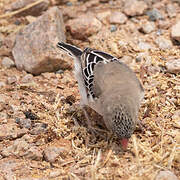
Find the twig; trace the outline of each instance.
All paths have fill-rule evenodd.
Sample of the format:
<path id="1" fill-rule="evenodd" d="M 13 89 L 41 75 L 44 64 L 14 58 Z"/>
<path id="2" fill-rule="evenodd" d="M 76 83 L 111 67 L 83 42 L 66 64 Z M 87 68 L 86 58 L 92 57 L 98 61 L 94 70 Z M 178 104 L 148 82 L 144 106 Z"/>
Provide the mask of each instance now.
<path id="1" fill-rule="evenodd" d="M 0 16 L 0 20 L 2 18 L 10 17 L 20 13 L 35 6 L 39 4 L 45 0 L 39 0 L 26 6 L 18 10 L 8 13 L 5 14 Z"/>

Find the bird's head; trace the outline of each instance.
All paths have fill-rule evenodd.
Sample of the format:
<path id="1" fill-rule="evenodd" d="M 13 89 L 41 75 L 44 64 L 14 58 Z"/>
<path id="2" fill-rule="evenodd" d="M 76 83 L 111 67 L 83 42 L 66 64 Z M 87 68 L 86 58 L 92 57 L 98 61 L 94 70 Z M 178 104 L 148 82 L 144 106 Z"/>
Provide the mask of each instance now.
<path id="1" fill-rule="evenodd" d="M 135 129 L 136 123 L 135 118 L 136 118 L 134 113 L 129 108 L 128 104 L 123 104 L 125 103 L 121 104 L 110 106 L 106 108 L 105 119 L 107 127 L 114 133 L 116 134 L 120 141 L 121 145 L 124 150 L 127 149 L 128 141 Z"/>

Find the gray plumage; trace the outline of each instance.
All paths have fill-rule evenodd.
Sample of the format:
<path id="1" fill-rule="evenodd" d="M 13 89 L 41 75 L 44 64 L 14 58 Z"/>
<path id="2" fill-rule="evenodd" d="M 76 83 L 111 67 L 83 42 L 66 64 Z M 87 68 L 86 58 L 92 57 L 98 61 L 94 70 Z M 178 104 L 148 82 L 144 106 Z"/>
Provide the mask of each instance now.
<path id="1" fill-rule="evenodd" d="M 103 116 L 104 121 L 108 129 L 116 134 L 119 138 L 121 142 L 123 148 L 126 148 L 129 139 L 134 131 L 136 125 L 138 121 L 137 117 L 141 101 L 144 95 L 143 87 L 133 71 L 126 65 L 118 60 L 118 59 L 104 52 L 87 48 L 83 51 L 75 46 L 61 42 L 57 43 L 57 48 L 58 47 L 65 51 L 75 59 L 75 75 L 78 82 L 79 89 L 81 97 L 81 103 L 90 107 Z"/>

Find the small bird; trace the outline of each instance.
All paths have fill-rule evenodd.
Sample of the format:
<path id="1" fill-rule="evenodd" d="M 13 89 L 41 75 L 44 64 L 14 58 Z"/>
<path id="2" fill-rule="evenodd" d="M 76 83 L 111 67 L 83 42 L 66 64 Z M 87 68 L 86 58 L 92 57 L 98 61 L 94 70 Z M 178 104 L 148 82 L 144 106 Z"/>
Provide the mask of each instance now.
<path id="1" fill-rule="evenodd" d="M 136 124 L 140 122 L 137 117 L 140 106 L 140 103 L 144 96 L 144 91 L 142 86 L 140 82 L 133 71 L 125 64 L 121 62 L 115 57 L 111 55 L 104 52 L 89 48 L 85 48 L 83 51 L 77 47 L 63 42 L 58 42 L 57 47 L 63 50 L 67 53 L 74 58 L 75 71 L 75 76 L 78 82 L 79 91 L 81 96 L 81 104 L 85 106 L 87 105 L 93 109 L 98 113 L 103 116 L 105 124 L 110 131 L 117 135 L 120 141 L 122 148 L 126 150 L 128 143 L 129 139 L 135 130 Z"/>

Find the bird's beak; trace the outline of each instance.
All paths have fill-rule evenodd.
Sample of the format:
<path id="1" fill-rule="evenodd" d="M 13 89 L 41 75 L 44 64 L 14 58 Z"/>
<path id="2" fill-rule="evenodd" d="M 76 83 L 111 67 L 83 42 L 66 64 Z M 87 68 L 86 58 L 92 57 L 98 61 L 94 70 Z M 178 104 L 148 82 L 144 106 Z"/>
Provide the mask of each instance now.
<path id="1" fill-rule="evenodd" d="M 125 138 L 122 138 L 120 141 L 121 145 L 123 150 L 126 150 L 127 148 L 128 143 L 129 139 Z"/>

